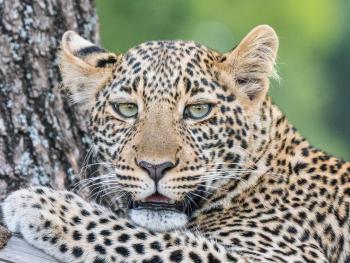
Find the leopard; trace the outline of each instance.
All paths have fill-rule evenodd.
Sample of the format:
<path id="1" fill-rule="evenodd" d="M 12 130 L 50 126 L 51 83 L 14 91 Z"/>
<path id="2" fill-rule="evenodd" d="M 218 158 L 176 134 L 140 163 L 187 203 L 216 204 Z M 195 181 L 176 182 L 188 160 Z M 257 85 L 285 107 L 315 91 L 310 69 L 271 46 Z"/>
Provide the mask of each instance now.
<path id="1" fill-rule="evenodd" d="M 69 30 L 63 35 L 59 54 L 62 84 L 67 90 L 70 100 L 77 105 L 77 109 L 86 111 L 89 117 L 89 129 L 95 155 L 105 172 L 86 179 L 85 183 L 100 190 L 113 206 L 117 204 L 123 213 L 118 214 L 108 205 L 102 205 L 84 198 L 75 192 L 40 186 L 33 186 L 13 192 L 7 197 L 2 206 L 4 221 L 10 231 L 20 233 L 27 242 L 51 255 L 61 262 L 88 263 L 134 262 L 155 263 L 289 262 L 299 263 L 306 262 L 350 263 L 350 163 L 335 157 L 311 145 L 292 125 L 268 94 L 271 80 L 278 79 L 276 63 L 279 41 L 275 31 L 270 25 L 259 25 L 254 28 L 230 51 L 223 53 L 192 41 L 174 40 L 149 41 L 136 46 L 123 53 L 110 52 Z"/>

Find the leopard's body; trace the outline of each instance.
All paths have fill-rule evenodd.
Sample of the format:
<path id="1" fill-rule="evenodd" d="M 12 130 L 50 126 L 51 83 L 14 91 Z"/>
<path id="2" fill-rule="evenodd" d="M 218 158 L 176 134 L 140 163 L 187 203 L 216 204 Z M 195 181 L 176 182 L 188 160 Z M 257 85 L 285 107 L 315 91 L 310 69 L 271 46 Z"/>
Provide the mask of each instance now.
<path id="1" fill-rule="evenodd" d="M 158 41 L 144 43 L 122 55 L 111 54 L 68 31 L 63 40 L 61 62 L 64 84 L 69 87 L 73 100 L 88 108 L 91 114 L 91 132 L 98 158 L 108 166 L 109 174 L 89 181 L 103 187 L 110 200 L 118 200 L 123 204 L 147 199 L 156 194 L 164 199 L 184 204 L 184 213 L 178 210 L 125 207 L 126 218 L 118 217 L 107 209 L 88 202 L 73 193 L 40 187 L 15 192 L 8 197 L 3 205 L 4 219 L 10 230 L 21 232 L 27 241 L 64 262 L 144 262 L 161 263 L 178 262 L 209 263 L 230 262 L 350 262 L 350 164 L 314 148 L 298 133 L 266 94 L 269 86 L 268 79 L 273 74 L 278 42 L 275 32 L 267 25 L 255 28 L 232 52 L 222 54 L 195 43 L 182 41 Z M 186 105 L 209 104 L 212 110 L 200 118 L 188 118 Z M 115 109 L 117 102 L 133 103 L 139 107 L 135 118 L 127 118 Z M 154 174 L 139 161 L 157 165 Z M 164 173 L 159 172 L 159 164 L 170 164 Z"/>

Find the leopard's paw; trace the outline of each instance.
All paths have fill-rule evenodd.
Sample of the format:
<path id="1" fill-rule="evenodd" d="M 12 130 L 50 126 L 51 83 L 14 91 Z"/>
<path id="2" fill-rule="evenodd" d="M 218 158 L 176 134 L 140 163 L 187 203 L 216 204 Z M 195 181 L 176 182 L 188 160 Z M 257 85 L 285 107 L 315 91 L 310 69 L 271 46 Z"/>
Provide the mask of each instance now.
<path id="1" fill-rule="evenodd" d="M 11 232 L 16 232 L 21 233 L 23 227 L 35 224 L 35 223 L 40 221 L 41 214 L 40 209 L 41 205 L 35 197 L 32 189 L 22 189 L 12 193 L 7 197 L 2 205 L 3 218 L 5 224 Z"/>

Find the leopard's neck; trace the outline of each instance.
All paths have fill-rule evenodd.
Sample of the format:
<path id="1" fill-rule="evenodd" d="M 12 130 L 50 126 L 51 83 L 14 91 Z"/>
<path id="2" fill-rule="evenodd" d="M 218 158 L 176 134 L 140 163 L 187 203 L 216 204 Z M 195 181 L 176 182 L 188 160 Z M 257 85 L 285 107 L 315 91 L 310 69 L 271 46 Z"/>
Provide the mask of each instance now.
<path id="1" fill-rule="evenodd" d="M 270 97 L 266 97 L 256 117 L 251 126 L 253 130 L 250 138 L 248 151 L 251 155 L 250 158 L 256 166 L 256 170 L 262 174 L 271 170 L 275 171 L 276 169 L 275 165 L 287 169 L 289 165 L 293 166 L 301 161 L 309 161 L 304 149 L 308 151 L 319 151 L 311 146 L 309 142 L 303 137 L 287 119 L 277 106 L 273 104 Z M 276 160 L 280 160 L 283 163 L 274 164 Z M 249 165 L 248 161 L 245 165 Z"/>
<path id="2" fill-rule="evenodd" d="M 251 169 L 251 171 L 239 176 L 240 179 L 229 179 L 216 185 L 220 190 L 213 194 L 211 198 L 210 206 L 216 206 L 226 202 L 255 186 L 260 182 L 262 177 L 273 177 L 277 180 L 284 180 L 289 174 L 302 169 L 307 168 L 307 164 L 312 162 L 312 158 L 308 155 L 311 152 L 321 155 L 326 155 L 325 153 L 311 146 L 288 121 L 284 114 L 272 102 L 270 97 L 266 97 L 259 109 L 259 114 L 252 120 L 251 129 L 252 129 L 248 143 L 247 151 L 249 155 L 246 159 L 242 167 Z"/>

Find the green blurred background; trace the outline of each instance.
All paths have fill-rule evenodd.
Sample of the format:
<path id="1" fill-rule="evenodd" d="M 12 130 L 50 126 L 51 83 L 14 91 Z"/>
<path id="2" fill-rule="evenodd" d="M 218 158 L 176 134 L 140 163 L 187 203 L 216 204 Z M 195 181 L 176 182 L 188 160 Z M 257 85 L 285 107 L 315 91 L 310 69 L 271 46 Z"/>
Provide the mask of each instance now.
<path id="1" fill-rule="evenodd" d="M 170 39 L 183 39 L 194 40 L 220 51 L 227 51 L 234 47 L 255 25 L 268 24 L 275 28 L 280 38 L 280 48 L 278 60 L 278 71 L 282 78 L 281 83 L 273 83 L 270 92 L 275 101 L 286 114 L 290 120 L 313 145 L 339 157 L 350 160 L 350 4 L 349 0 L 286 0 L 282 1 L 270 0 L 252 0 L 248 1 L 218 0 L 214 1 L 204 0 L 98 0 L 96 2 L 99 15 L 102 45 L 112 51 L 123 52 L 131 47 L 147 40 Z"/>

